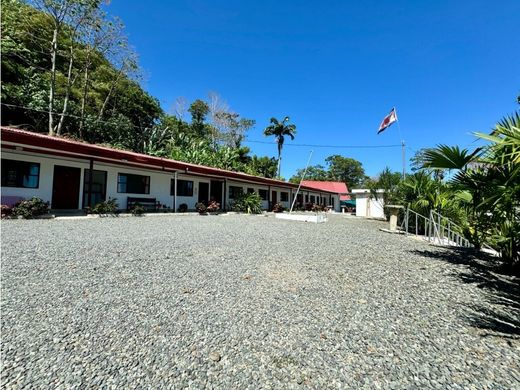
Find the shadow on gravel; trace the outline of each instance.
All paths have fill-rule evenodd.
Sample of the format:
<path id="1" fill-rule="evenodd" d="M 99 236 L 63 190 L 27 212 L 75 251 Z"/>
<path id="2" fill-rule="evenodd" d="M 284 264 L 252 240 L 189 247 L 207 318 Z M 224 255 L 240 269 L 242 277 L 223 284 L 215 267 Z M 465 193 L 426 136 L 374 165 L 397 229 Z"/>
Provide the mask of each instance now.
<path id="1" fill-rule="evenodd" d="M 468 266 L 457 271 L 452 275 L 465 283 L 474 284 L 486 291 L 489 298 L 487 303 L 471 305 L 467 306 L 466 318 L 473 327 L 500 333 L 505 336 L 516 338 L 520 337 L 520 277 L 511 274 L 511 270 L 507 269 L 494 257 L 465 248 L 434 248 L 430 250 L 412 250 L 413 254 L 453 264 Z"/>

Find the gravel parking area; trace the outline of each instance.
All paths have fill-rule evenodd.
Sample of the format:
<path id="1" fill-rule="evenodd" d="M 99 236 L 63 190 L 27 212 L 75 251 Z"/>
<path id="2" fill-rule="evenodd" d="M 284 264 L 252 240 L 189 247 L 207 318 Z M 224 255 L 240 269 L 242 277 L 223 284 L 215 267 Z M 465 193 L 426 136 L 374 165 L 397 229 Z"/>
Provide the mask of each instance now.
<path id="1" fill-rule="evenodd" d="M 520 305 L 515 294 L 498 291 L 496 286 L 509 285 L 514 290 L 516 281 L 476 270 L 463 254 L 436 248 L 411 238 L 379 232 L 380 222 L 332 216 L 325 225 L 278 220 L 271 216 L 221 215 L 217 216 L 170 216 L 68 220 L 2 221 L 2 269 L 1 302 L 2 388 L 306 388 L 374 388 L 503 389 L 520 388 L 520 338 L 513 320 Z M 484 284 L 490 277 L 496 278 L 492 284 Z"/>

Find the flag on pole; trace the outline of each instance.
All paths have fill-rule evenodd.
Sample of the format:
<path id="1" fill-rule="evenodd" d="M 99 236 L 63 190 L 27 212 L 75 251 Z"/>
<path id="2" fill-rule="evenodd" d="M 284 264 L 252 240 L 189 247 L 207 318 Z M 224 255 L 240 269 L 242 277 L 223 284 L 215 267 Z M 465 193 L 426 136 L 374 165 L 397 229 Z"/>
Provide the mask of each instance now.
<path id="1" fill-rule="evenodd" d="M 387 128 L 392 124 L 398 120 L 397 117 L 395 108 L 392 108 L 392 109 L 388 115 L 384 118 L 380 125 L 378 132 L 378 134 L 385 130 Z"/>

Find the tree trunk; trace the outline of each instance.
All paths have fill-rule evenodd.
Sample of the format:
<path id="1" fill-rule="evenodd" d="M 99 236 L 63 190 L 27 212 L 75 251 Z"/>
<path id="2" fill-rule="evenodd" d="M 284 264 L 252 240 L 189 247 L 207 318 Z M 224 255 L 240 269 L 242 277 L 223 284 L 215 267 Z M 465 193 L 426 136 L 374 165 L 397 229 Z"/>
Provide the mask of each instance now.
<path id="1" fill-rule="evenodd" d="M 106 105 L 107 105 L 112 93 L 114 90 L 120 78 L 123 73 L 123 66 L 122 66 L 118 73 L 116 78 L 112 84 L 108 93 L 98 114 L 97 121 L 100 121 L 103 116 Z"/>
<path id="2" fill-rule="evenodd" d="M 56 76 L 56 57 L 58 45 L 57 46 L 58 29 L 56 25 L 53 32 L 53 37 L 51 45 L 51 75 L 49 91 L 49 102 L 48 106 L 49 112 L 49 123 L 48 134 L 52 136 L 54 135 L 54 123 L 53 119 L 54 101 L 55 90 Z"/>
<path id="3" fill-rule="evenodd" d="M 72 81 L 72 72 L 74 59 L 73 44 L 70 47 L 70 57 L 67 75 L 67 81 L 66 92 L 64 100 L 62 112 L 60 115 L 60 119 L 58 124 L 56 134 L 60 135 L 66 114 L 67 112 L 69 99 L 72 86 L 75 82 L 76 77 Z"/>
<path id="4" fill-rule="evenodd" d="M 90 57 L 90 49 L 87 55 L 85 67 L 84 77 L 83 90 L 81 104 L 80 114 L 79 137 L 83 140 L 83 130 L 85 118 L 86 101 L 87 97 L 89 77 Z"/>
<path id="5" fill-rule="evenodd" d="M 281 162 L 282 156 L 281 158 L 282 151 L 282 147 L 283 147 L 279 139 L 278 142 L 278 171 L 277 169 L 278 174 L 277 175 L 279 179 L 281 176 Z"/>

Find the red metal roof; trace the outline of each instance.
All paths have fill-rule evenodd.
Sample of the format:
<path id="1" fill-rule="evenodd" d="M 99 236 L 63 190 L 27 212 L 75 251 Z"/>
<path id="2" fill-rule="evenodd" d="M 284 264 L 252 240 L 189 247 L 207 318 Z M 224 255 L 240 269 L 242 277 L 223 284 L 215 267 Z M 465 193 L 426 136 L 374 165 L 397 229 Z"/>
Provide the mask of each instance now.
<path id="1" fill-rule="evenodd" d="M 349 192 L 347 185 L 343 182 L 324 181 L 302 180 L 302 186 L 313 188 L 317 190 L 324 191 L 332 192 L 342 194 L 340 196 L 340 200 L 349 200 L 351 199 L 349 195 L 347 195 Z"/>
<path id="2" fill-rule="evenodd" d="M 349 192 L 348 188 L 346 184 L 342 182 L 327 181 L 323 181 L 303 180 L 302 185 L 316 189 L 324 191 L 328 191 L 343 194 L 345 194 Z"/>
<path id="3" fill-rule="evenodd" d="M 81 158 L 81 155 L 100 161 L 116 163 L 122 165 L 136 166 L 143 164 L 161 170 L 170 170 L 183 171 L 188 174 L 222 177 L 262 184 L 296 189 L 298 185 L 278 180 L 265 178 L 238 172 L 231 171 L 162 158 L 87 143 L 70 139 L 1 126 L 2 147 L 15 148 L 5 143 L 21 144 L 29 146 L 28 151 L 44 153 L 40 148 L 53 150 L 55 155 L 66 156 Z M 330 189 L 322 189 L 320 191 L 337 194 L 341 192 Z M 302 183 L 302 188 L 307 190 L 318 189 Z"/>

